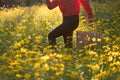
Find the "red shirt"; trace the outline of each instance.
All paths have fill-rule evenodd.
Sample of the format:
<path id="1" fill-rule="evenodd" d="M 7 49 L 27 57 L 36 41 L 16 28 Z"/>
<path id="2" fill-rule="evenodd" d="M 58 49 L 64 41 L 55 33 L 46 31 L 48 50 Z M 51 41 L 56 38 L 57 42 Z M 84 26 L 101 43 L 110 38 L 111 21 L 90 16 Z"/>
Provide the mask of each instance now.
<path id="1" fill-rule="evenodd" d="M 88 18 L 93 18 L 93 14 L 89 3 L 88 0 L 46 0 L 47 5 L 49 9 L 52 9 L 58 6 L 59 6 L 60 9 L 64 17 L 65 16 L 70 16 L 75 15 L 79 15 L 80 9 L 80 1 L 86 11 L 88 15 Z"/>

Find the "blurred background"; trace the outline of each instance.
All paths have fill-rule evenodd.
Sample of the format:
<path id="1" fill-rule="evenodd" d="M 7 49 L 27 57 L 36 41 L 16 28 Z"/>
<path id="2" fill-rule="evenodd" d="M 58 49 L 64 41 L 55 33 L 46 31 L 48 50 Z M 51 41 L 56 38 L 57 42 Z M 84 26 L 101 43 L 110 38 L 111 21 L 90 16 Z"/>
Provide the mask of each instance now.
<path id="1" fill-rule="evenodd" d="M 31 6 L 37 4 L 42 4 L 46 1 L 44 0 L 0 0 L 0 7 L 10 7 L 19 6 L 17 5 L 22 6 Z"/>
<path id="2" fill-rule="evenodd" d="M 22 6 L 30 6 L 38 4 L 44 4 L 45 2 L 45 0 L 0 0 L 0 7 L 10 7 L 19 6 L 17 5 Z M 101 3 L 105 2 L 107 0 L 88 0 L 91 1 L 97 1 Z M 113 0 L 108 0 L 111 1 Z"/>

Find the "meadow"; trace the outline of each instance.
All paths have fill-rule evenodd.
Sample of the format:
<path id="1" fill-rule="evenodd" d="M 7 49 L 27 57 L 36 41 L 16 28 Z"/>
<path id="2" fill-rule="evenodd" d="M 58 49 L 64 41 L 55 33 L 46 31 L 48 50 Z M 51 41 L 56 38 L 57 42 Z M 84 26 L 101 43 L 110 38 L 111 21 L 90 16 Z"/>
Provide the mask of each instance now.
<path id="1" fill-rule="evenodd" d="M 36 5 L 29 7 L 16 7 L 8 9 L 6 8 L 0 10 L 0 80 L 120 80 L 120 6 L 119 8 L 120 0 L 113 2 L 107 1 L 109 2 L 103 3 L 91 2 L 91 3 L 93 10 L 95 23 L 94 24 L 98 33 L 102 35 L 103 39 L 100 42 L 99 46 L 95 47 L 92 50 L 91 48 L 86 46 L 86 47 L 82 49 L 78 49 L 76 46 L 76 32 L 77 30 L 81 30 L 85 31 L 87 27 L 88 29 L 86 30 L 90 31 L 94 28 L 90 25 L 85 25 L 85 23 L 87 16 L 83 8 L 81 6 L 80 22 L 79 26 L 75 32 L 74 33 L 74 38 L 73 42 L 74 44 L 72 49 L 68 49 L 64 48 L 63 40 L 62 37 L 58 38 L 57 37 L 57 41 L 56 50 L 52 49 L 49 48 L 52 47 L 48 45 L 48 39 L 47 37 L 49 32 L 52 30 L 62 22 L 62 16 L 60 12 L 57 8 L 53 10 L 52 11 L 47 9 L 46 5 Z"/>

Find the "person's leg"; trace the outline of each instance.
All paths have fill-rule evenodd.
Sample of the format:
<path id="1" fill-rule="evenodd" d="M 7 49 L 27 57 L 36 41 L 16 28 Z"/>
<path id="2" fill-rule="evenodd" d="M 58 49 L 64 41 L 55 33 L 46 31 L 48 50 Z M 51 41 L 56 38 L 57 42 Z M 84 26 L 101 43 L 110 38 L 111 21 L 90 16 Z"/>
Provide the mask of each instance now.
<path id="1" fill-rule="evenodd" d="M 66 21 L 67 21 L 66 24 L 67 24 L 64 29 L 65 29 L 65 33 L 63 34 L 64 42 L 66 48 L 72 48 L 72 45 L 73 41 L 72 43 L 73 35 L 73 31 L 78 27 L 79 23 L 79 17 L 77 16 L 70 16 L 72 17 L 68 17 Z"/>
<path id="2" fill-rule="evenodd" d="M 62 24 L 56 28 L 48 34 L 49 45 L 50 45 L 54 46 L 56 43 L 56 38 L 63 35 L 65 31 L 64 28 L 65 24 L 64 26 L 64 23 Z"/>
<path id="3" fill-rule="evenodd" d="M 56 38 L 60 36 L 63 36 L 65 45 L 65 47 L 72 47 L 72 39 L 73 31 L 78 27 L 79 21 L 79 17 L 77 16 L 72 16 L 68 17 L 64 17 L 63 19 L 63 23 L 52 31 L 48 34 L 48 36 L 49 44 L 53 46 L 56 44 Z"/>

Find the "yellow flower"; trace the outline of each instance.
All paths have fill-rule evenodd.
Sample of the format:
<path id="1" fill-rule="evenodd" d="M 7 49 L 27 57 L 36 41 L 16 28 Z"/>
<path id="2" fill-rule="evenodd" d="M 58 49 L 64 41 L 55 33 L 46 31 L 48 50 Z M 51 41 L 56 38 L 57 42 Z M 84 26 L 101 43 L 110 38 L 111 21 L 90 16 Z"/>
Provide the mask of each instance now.
<path id="1" fill-rule="evenodd" d="M 72 56 L 70 55 L 65 55 L 64 58 L 66 60 L 71 60 L 72 58 Z"/>
<path id="2" fill-rule="evenodd" d="M 90 51 L 87 53 L 91 55 L 92 54 L 96 54 L 96 52 L 94 51 Z"/>
<path id="3" fill-rule="evenodd" d="M 11 66 L 8 66 L 9 69 L 13 69 L 14 67 L 10 65 Z"/>
<path id="4" fill-rule="evenodd" d="M 97 24 L 100 24 L 102 22 L 99 20 L 98 19 Z"/>
<path id="5" fill-rule="evenodd" d="M 85 38 L 86 41 L 90 41 L 90 37 L 87 35 Z"/>
<path id="6" fill-rule="evenodd" d="M 34 68 L 34 69 L 39 68 L 40 64 L 41 63 L 35 63 Z"/>
<path id="7" fill-rule="evenodd" d="M 50 66 L 50 69 L 54 71 L 57 71 L 58 70 L 57 67 L 54 66 Z"/>
<path id="8" fill-rule="evenodd" d="M 18 78 L 21 78 L 23 76 L 20 74 L 16 74 L 17 79 Z"/>
<path id="9" fill-rule="evenodd" d="M 53 61 L 56 59 L 55 56 L 51 55 L 50 56 L 50 60 Z"/>
<path id="10" fill-rule="evenodd" d="M 17 70 L 21 70 L 19 71 L 23 70 L 23 66 L 15 66 L 19 69 Z"/>
<path id="11" fill-rule="evenodd" d="M 21 46 L 21 43 L 19 42 L 15 42 L 14 44 L 14 48 L 17 48 Z"/>
<path id="12" fill-rule="evenodd" d="M 56 71 L 55 75 L 58 76 L 64 73 L 61 71 L 57 72 Z"/>
<path id="13" fill-rule="evenodd" d="M 27 49 L 23 48 L 21 48 L 20 51 L 24 53 L 27 52 Z"/>
<path id="14" fill-rule="evenodd" d="M 106 52 L 110 50 L 111 48 L 108 46 L 103 46 L 103 47 L 106 51 Z"/>
<path id="15" fill-rule="evenodd" d="M 113 57 L 112 56 L 108 56 L 108 61 L 112 61 L 113 59 Z"/>
<path id="16" fill-rule="evenodd" d="M 39 41 L 41 40 L 37 39 L 34 41 L 39 44 L 41 42 Z"/>
<path id="17" fill-rule="evenodd" d="M 96 71 L 100 69 L 100 67 L 97 63 L 96 65 L 92 65 L 91 69 L 92 67 L 92 70 Z"/>
<path id="18" fill-rule="evenodd" d="M 50 80 L 55 80 L 55 76 L 50 76 Z"/>
<path id="19" fill-rule="evenodd" d="M 46 63 L 45 62 L 44 66 L 43 66 L 46 71 L 48 71 L 50 69 L 48 64 Z"/>
<path id="20" fill-rule="evenodd" d="M 97 42 L 101 42 L 103 40 L 101 38 L 97 38 Z"/>
<path id="21" fill-rule="evenodd" d="M 60 67 L 60 71 L 64 71 L 64 70 L 63 66 L 61 69 Z"/>
<path id="22" fill-rule="evenodd" d="M 62 64 L 59 64 L 59 66 L 64 67 L 64 64 L 60 63 Z"/>
<path id="23" fill-rule="evenodd" d="M 105 29 L 104 32 L 105 34 L 109 34 L 109 30 L 107 29 Z"/>
<path id="24" fill-rule="evenodd" d="M 72 71 L 71 73 L 72 75 L 76 75 L 79 74 L 75 71 Z"/>
<path id="25" fill-rule="evenodd" d="M 28 73 L 26 73 L 24 77 L 27 79 L 28 79 L 32 76 Z"/>
<path id="26" fill-rule="evenodd" d="M 36 41 L 35 39 L 36 43 L 40 43 L 41 36 L 37 36 L 35 37 Z"/>
<path id="27" fill-rule="evenodd" d="M 11 66 L 17 65 L 19 63 L 16 61 L 9 63 Z"/>
<path id="28" fill-rule="evenodd" d="M 63 57 L 61 54 L 57 54 L 56 57 L 60 59 Z"/>
<path id="29" fill-rule="evenodd" d="M 27 30 L 26 26 L 23 26 L 22 28 L 23 30 Z"/>
<path id="30" fill-rule="evenodd" d="M 92 41 L 95 42 L 96 40 L 96 38 L 92 38 Z"/>
<path id="31" fill-rule="evenodd" d="M 114 45 L 111 47 L 115 50 L 119 50 L 120 49 L 119 45 Z"/>
<path id="32" fill-rule="evenodd" d="M 110 38 L 108 37 L 106 37 L 104 38 L 106 42 L 110 41 Z"/>
<path id="33" fill-rule="evenodd" d="M 114 73 L 115 71 L 116 73 L 117 69 L 116 67 L 112 67 L 111 69 Z"/>
<path id="34" fill-rule="evenodd" d="M 118 41 L 120 41 L 120 37 L 116 37 L 116 41 L 120 42 Z"/>
<path id="35" fill-rule="evenodd" d="M 115 63 L 116 65 L 120 65 L 120 61 L 116 61 Z"/>
<path id="36" fill-rule="evenodd" d="M 34 73 L 35 77 L 39 77 L 41 75 L 37 72 Z"/>
<path id="37" fill-rule="evenodd" d="M 41 57 L 41 62 L 45 62 L 51 58 L 47 55 Z"/>
<path id="38" fill-rule="evenodd" d="M 83 23 L 87 22 L 86 21 L 86 19 L 84 19 L 80 22 Z"/>
<path id="39" fill-rule="evenodd" d="M 112 35 L 113 38 L 116 38 L 116 35 Z"/>
<path id="40" fill-rule="evenodd" d="M 101 77 L 107 76 L 107 72 L 105 71 L 101 72 L 101 73 L 96 75 L 95 78 L 103 78 Z"/>
<path id="41" fill-rule="evenodd" d="M 21 54 L 17 54 L 16 53 L 15 58 L 19 58 L 23 56 Z"/>
<path id="42" fill-rule="evenodd" d="M 72 78 L 78 78 L 79 77 L 77 72 L 76 71 L 72 71 L 70 75 Z"/>
<path id="43" fill-rule="evenodd" d="M 57 63 L 56 62 L 55 66 L 59 66 L 61 64 Z"/>
<path id="44" fill-rule="evenodd" d="M 80 19 L 85 19 L 85 17 L 84 16 L 80 16 Z"/>

